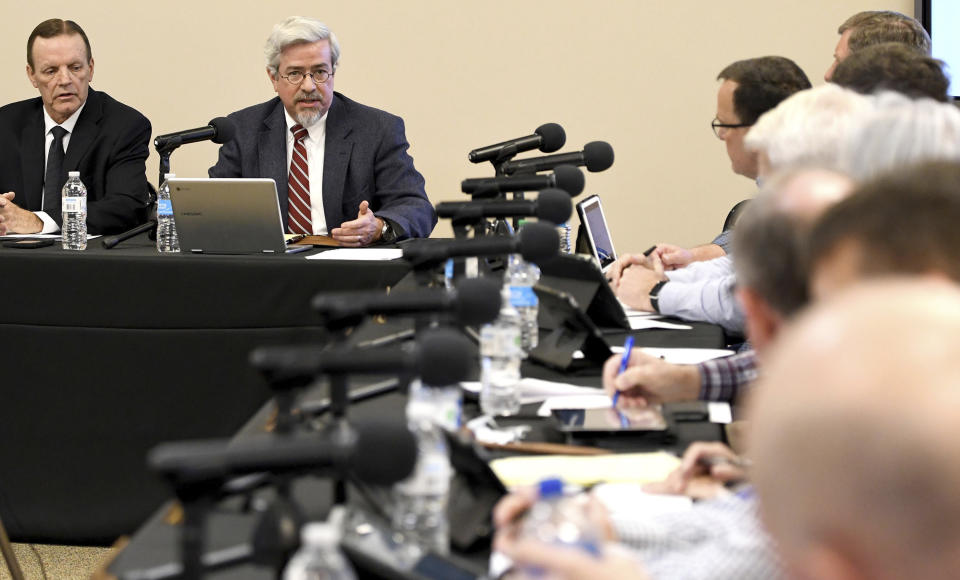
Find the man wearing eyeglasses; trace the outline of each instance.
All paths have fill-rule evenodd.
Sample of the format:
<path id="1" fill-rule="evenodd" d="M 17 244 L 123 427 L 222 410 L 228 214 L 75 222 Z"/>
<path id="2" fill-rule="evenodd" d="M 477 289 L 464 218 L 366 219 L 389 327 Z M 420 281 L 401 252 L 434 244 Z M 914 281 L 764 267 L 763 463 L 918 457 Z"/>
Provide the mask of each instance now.
<path id="1" fill-rule="evenodd" d="M 149 198 L 145 167 L 151 130 L 150 122 L 139 112 L 90 87 L 94 71 L 94 62 L 88 37 L 77 23 L 69 20 L 49 19 L 37 25 L 28 38 L 26 71 L 29 81 L 39 92 L 39 97 L 9 104 L 0 108 L 0 209 L 0 234 L 55 234 L 61 230 L 61 191 L 69 171 L 78 171 L 87 189 L 87 225 L 89 234 L 107 234 L 125 231 L 145 221 Z"/>
<path id="2" fill-rule="evenodd" d="M 262 177 L 275 179 L 284 226 L 292 234 L 328 234 L 345 246 L 358 247 L 380 242 L 388 243 L 407 237 L 428 237 L 437 221 L 436 214 L 424 191 L 424 180 L 409 156 L 403 121 L 399 117 L 355 102 L 334 91 L 334 80 L 341 50 L 335 36 L 321 21 L 302 17 L 291 17 L 276 25 L 266 44 L 267 74 L 278 97 L 228 115 L 238 126 L 237 138 L 221 147 L 217 164 L 208 170 L 211 177 Z"/>

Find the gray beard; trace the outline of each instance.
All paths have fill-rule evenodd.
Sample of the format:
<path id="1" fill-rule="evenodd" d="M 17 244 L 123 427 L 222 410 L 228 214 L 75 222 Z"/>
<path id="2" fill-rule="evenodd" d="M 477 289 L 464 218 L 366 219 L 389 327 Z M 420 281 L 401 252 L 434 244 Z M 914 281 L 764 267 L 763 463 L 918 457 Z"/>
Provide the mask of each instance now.
<path id="1" fill-rule="evenodd" d="M 316 123 L 322 116 L 319 111 L 306 111 L 302 112 L 297 112 L 296 119 L 299 124 L 305 128 L 309 127 Z"/>

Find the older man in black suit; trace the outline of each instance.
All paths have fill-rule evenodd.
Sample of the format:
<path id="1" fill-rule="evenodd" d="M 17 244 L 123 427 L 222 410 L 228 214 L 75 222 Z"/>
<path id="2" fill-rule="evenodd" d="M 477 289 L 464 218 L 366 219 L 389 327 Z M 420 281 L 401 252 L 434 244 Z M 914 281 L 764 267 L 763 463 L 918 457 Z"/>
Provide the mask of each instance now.
<path id="1" fill-rule="evenodd" d="M 239 129 L 235 140 L 221 147 L 217 164 L 209 170 L 210 177 L 266 177 L 275 179 L 284 223 L 290 233 L 328 234 L 347 246 L 361 246 L 404 238 L 429 236 L 436 222 L 436 214 L 424 191 L 424 181 L 409 155 L 402 118 L 355 102 L 332 90 L 340 49 L 335 37 L 321 21 L 293 16 L 275 26 L 266 46 L 267 74 L 278 96 L 269 101 L 231 114 Z"/>
<path id="2" fill-rule="evenodd" d="M 28 39 L 26 73 L 33 86 L 39 90 L 40 97 L 0 107 L 0 142 L 4 151 L 0 158 L 0 193 L 0 228 L 0 235 L 11 233 L 57 233 L 61 222 L 61 189 L 69 171 L 78 171 L 88 190 L 88 230 L 92 235 L 124 231 L 144 221 L 149 198 L 145 168 L 152 125 L 143 115 L 106 94 L 89 88 L 95 67 L 86 33 L 74 22 L 51 18 L 38 25 Z"/>

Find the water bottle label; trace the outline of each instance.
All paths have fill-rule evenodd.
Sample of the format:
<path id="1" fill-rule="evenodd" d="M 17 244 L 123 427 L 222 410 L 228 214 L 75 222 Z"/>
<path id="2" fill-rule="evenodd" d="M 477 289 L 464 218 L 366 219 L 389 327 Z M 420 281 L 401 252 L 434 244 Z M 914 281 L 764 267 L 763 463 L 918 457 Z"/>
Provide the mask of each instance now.
<path id="1" fill-rule="evenodd" d="M 173 216 L 172 205 L 171 200 L 167 199 L 163 199 L 157 201 L 157 216 Z"/>
<path id="2" fill-rule="evenodd" d="M 86 197 L 64 197 L 62 200 L 62 213 L 81 213 L 86 212 Z"/>
<path id="3" fill-rule="evenodd" d="M 538 300 L 535 292 L 532 287 L 526 286 L 511 286 L 510 289 L 511 299 L 510 297 L 511 304 L 514 308 L 527 307 L 533 307 L 538 305 Z"/>

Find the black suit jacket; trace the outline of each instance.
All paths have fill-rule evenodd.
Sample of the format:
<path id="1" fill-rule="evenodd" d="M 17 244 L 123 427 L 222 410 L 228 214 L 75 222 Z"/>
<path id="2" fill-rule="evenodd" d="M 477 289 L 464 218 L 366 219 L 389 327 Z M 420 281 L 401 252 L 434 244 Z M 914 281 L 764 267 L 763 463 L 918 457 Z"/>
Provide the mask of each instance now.
<path id="1" fill-rule="evenodd" d="M 388 219 L 401 228 L 400 237 L 428 237 L 438 219 L 424 189 L 424 179 L 416 169 L 409 154 L 403 121 L 399 117 L 355 102 L 335 92 L 334 98 L 327 115 L 322 185 L 324 213 L 328 231 L 356 218 L 361 201 L 366 199 L 377 216 Z M 230 114 L 238 129 L 236 139 L 220 147 L 218 163 L 209 170 L 210 177 L 272 178 L 276 182 L 284 229 L 288 226 L 288 165 L 286 149 L 287 129 L 282 101 L 275 99 Z"/>
<path id="2" fill-rule="evenodd" d="M 60 183 L 65 182 L 67 171 L 78 171 L 88 191 L 88 233 L 93 234 L 106 234 L 122 232 L 145 221 L 149 198 L 145 168 L 151 131 L 150 122 L 136 110 L 117 101 L 108 95 L 90 88 L 86 103 L 70 136 Z M 13 191 L 16 195 L 14 202 L 24 209 L 40 212 L 45 170 L 45 131 L 42 100 L 38 97 L 0 107 L 0 143 L 3 149 L 0 155 L 0 192 Z M 62 216 L 57 213 L 50 216 L 60 225 Z"/>

